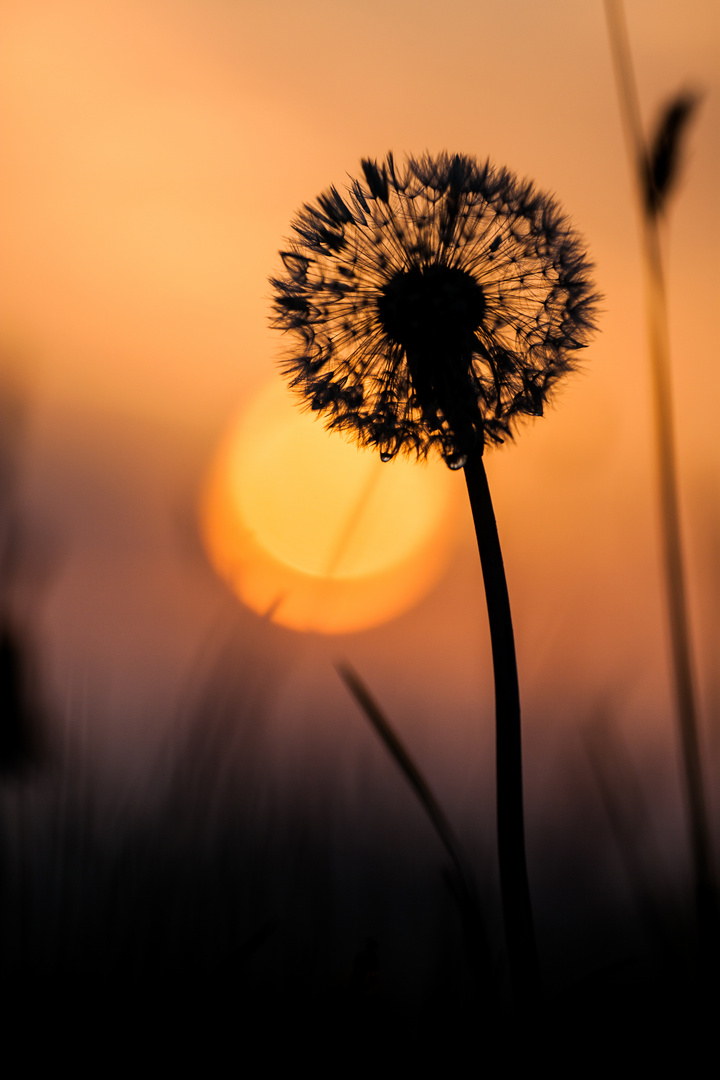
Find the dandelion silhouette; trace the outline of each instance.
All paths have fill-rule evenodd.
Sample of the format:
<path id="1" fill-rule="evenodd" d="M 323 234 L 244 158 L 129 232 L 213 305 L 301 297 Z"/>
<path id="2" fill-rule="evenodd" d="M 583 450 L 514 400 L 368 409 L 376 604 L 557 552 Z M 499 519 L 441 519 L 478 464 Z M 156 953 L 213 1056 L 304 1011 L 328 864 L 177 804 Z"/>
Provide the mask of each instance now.
<path id="1" fill-rule="evenodd" d="M 423 457 L 436 450 L 451 469 L 464 468 L 480 552 L 490 623 L 496 695 L 498 840 L 502 895 L 511 977 L 518 1000 L 530 1001 L 538 993 L 539 981 L 524 853 L 519 695 L 512 625 L 501 551 L 483 463 L 483 450 L 512 436 L 521 418 L 541 415 L 557 381 L 574 368 L 576 352 L 585 346 L 594 327 L 596 299 L 582 244 L 553 200 L 507 171 L 462 155 L 409 158 L 401 169 L 390 154 L 383 163 L 363 160 L 364 181 L 353 180 L 345 197 L 333 187 L 298 213 L 289 247 L 281 253 L 285 274 L 274 279 L 274 325 L 290 334 L 292 344 L 282 364 L 286 377 L 308 406 L 323 415 L 327 427 L 352 436 L 388 460 L 401 453 Z"/>
<path id="2" fill-rule="evenodd" d="M 539 416 L 557 380 L 571 369 L 575 352 L 585 345 L 592 323 L 592 296 L 587 263 L 578 240 L 553 201 L 506 172 L 461 156 L 411 159 L 401 172 L 390 154 L 382 165 L 364 160 L 365 185 L 355 180 L 345 199 L 333 188 L 302 210 L 294 224 L 295 240 L 281 255 L 287 273 L 274 280 L 276 326 L 294 333 L 296 344 L 283 364 L 286 375 L 314 411 L 324 412 L 328 427 L 353 434 L 364 445 L 377 446 L 385 460 L 405 451 L 424 456 L 435 447 L 451 467 L 459 468 L 488 442 L 503 442 L 523 416 Z"/>

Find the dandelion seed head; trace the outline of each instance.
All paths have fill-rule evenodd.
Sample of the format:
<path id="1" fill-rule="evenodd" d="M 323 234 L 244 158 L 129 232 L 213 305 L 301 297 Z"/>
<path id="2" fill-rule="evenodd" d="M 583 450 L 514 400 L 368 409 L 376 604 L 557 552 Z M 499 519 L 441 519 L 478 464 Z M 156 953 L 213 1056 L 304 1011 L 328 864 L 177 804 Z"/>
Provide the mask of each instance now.
<path id="1" fill-rule="evenodd" d="M 291 385 L 312 409 L 323 415 L 329 428 L 350 434 L 363 444 L 376 447 L 384 461 L 404 452 L 422 457 L 437 450 L 451 468 L 462 468 L 469 455 L 512 436 L 521 418 L 540 416 L 556 382 L 576 365 L 575 353 L 586 345 L 595 325 L 595 304 L 590 265 L 581 242 L 553 200 L 504 170 L 462 155 L 410 158 L 401 169 L 390 154 L 384 162 L 362 161 L 363 180 L 353 180 L 344 196 L 333 187 L 299 211 L 288 248 L 280 254 L 285 272 L 270 281 L 274 289 L 274 326 L 288 333 L 291 343 L 282 367 Z"/>

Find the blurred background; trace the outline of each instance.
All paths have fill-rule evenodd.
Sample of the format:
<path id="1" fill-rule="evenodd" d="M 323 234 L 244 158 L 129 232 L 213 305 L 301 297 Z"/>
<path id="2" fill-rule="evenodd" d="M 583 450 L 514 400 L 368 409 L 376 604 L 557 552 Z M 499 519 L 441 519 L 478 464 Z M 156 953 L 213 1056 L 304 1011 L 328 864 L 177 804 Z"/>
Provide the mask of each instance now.
<path id="1" fill-rule="evenodd" d="M 245 823 L 246 849 L 287 850 L 289 824 L 311 849 L 299 877 L 320 858 L 353 923 L 340 968 L 369 935 L 394 955 L 381 896 L 385 873 L 428 884 L 428 926 L 454 919 L 437 874 L 444 854 L 399 775 L 337 675 L 335 664 L 349 661 L 378 698 L 429 779 L 468 848 L 498 936 L 494 858 L 492 678 L 481 578 L 462 478 L 436 463 L 402 474 L 397 491 L 411 492 L 401 527 L 392 518 L 351 557 L 349 540 L 375 465 L 345 464 L 356 493 L 339 514 L 320 441 L 294 433 L 296 409 L 276 370 L 284 344 L 269 326 L 270 276 L 298 207 L 358 173 L 360 157 L 448 150 L 492 159 L 555 195 L 587 243 L 603 298 L 599 333 L 545 416 L 487 459 L 515 618 L 525 737 L 529 864 L 545 964 L 556 983 L 624 947 L 619 924 L 638 916 L 639 847 L 654 879 L 682 898 L 688 872 L 666 632 L 638 231 L 602 4 L 567 0 L 485 2 L 385 0 L 270 0 L 7 0 L 2 15 L 2 286 L 0 292 L 0 396 L 3 406 L 3 621 L 31 687 L 35 771 L 5 777 L 3 799 L 7 858 L 22 833 L 35 853 L 59 798 L 69 822 L 100 814 L 103 857 L 132 822 L 182 821 L 189 805 Z M 684 88 L 702 93 L 665 239 L 684 542 L 708 780 L 718 780 L 720 549 L 716 253 L 720 244 L 718 58 L 720 15 L 715 1 L 627 0 L 625 7 L 646 131 L 671 95 Z M 282 897 L 304 892 L 276 872 L 274 900 L 249 900 L 239 938 L 254 933 Z M 274 491 L 293 492 L 295 521 L 317 524 L 295 547 L 287 521 L 270 537 Z M 579 925 L 602 925 L 579 958 L 570 946 Z M 37 794 L 48 771 L 63 774 L 62 794 Z M 257 494 L 239 509 L 231 502 L 249 476 Z M 342 567 L 330 553 L 348 547 Z M 361 562 L 374 543 L 378 561 Z"/>

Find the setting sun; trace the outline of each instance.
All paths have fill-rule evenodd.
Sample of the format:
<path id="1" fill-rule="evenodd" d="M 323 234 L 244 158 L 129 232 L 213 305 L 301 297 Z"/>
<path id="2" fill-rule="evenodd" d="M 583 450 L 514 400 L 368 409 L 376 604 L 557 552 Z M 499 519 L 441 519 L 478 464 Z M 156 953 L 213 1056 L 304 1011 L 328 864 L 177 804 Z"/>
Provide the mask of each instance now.
<path id="1" fill-rule="evenodd" d="M 378 454 L 362 450 L 325 431 L 313 416 L 298 409 L 283 386 L 273 383 L 264 389 L 241 415 L 220 448 L 206 488 L 201 511 L 203 535 L 213 566 L 243 601 L 258 612 L 271 613 L 273 621 L 299 629 L 333 633 L 357 630 L 386 621 L 417 601 L 437 579 L 446 562 L 451 535 L 453 476 L 439 463 L 421 465 L 409 460 L 382 463 Z"/>

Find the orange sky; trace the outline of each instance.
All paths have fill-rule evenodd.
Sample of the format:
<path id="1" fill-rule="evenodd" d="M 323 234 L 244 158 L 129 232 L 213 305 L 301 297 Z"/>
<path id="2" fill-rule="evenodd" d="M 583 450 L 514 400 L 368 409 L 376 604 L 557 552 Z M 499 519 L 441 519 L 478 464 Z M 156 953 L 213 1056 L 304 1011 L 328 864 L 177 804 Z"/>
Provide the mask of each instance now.
<path id="1" fill-rule="evenodd" d="M 650 435 L 649 401 L 638 244 L 601 2 L 447 2 L 439 9 L 428 0 L 281 2 L 210 0 L 12 0 L 4 5 L 2 44 L 2 230 L 4 250 L 0 311 L 4 360 L 27 388 L 29 412 L 24 471 L 28 511 L 56 544 L 55 567 L 37 604 L 52 685 L 70 710 L 89 695 L 107 714 L 103 738 L 132 754 L 148 708 L 183 701 L 183 680 L 217 640 L 218 610 L 234 624 L 238 643 L 254 630 L 200 561 L 191 514 L 203 475 L 228 423 L 250 393 L 274 376 L 279 343 L 268 327 L 269 276 L 298 205 L 356 172 L 360 156 L 447 149 L 494 159 L 555 194 L 587 240 L 604 300 L 600 333 L 549 415 L 488 461 L 515 613 L 528 738 L 533 747 L 608 707 L 631 732 L 670 731 Z M 627 16 L 645 117 L 678 87 L 698 87 L 704 94 L 671 218 L 668 277 L 685 529 L 704 713 L 720 702 L 712 668 L 717 649 L 720 561 L 716 254 L 720 241 L 716 188 L 720 167 L 717 4 L 627 0 Z M 419 747 L 435 747 L 434 705 L 451 703 L 463 732 L 473 721 L 490 667 L 468 514 L 460 519 L 455 562 L 442 585 L 420 607 L 380 629 L 349 638 L 267 646 L 291 652 L 289 683 L 320 686 L 337 702 L 331 658 L 348 656 L 401 720 L 413 715 Z"/>

